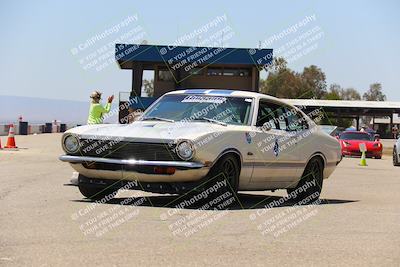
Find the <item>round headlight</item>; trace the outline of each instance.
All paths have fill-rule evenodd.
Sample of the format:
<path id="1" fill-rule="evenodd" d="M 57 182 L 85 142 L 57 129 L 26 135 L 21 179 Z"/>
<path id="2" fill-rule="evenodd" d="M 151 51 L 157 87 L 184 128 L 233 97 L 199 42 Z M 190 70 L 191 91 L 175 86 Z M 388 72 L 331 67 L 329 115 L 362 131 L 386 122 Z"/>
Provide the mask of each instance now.
<path id="1" fill-rule="evenodd" d="M 178 143 L 176 149 L 177 154 L 181 159 L 186 160 L 190 160 L 192 157 L 193 159 L 194 153 L 195 151 L 194 146 L 190 141 L 185 140 Z"/>
<path id="2" fill-rule="evenodd" d="M 64 139 L 63 144 L 64 150 L 68 153 L 75 153 L 79 151 L 80 146 L 79 141 L 77 137 L 73 135 L 67 135 Z"/>

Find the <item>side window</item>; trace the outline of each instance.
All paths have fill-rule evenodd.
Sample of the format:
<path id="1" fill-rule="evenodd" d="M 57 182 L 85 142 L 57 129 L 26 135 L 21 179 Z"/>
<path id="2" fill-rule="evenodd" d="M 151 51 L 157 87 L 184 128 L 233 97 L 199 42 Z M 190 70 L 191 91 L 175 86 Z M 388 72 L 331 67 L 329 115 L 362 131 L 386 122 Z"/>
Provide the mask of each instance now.
<path id="1" fill-rule="evenodd" d="M 174 81 L 174 77 L 171 71 L 167 68 L 163 67 L 159 67 L 158 72 L 158 81 Z"/>
<path id="2" fill-rule="evenodd" d="M 276 105 L 274 110 L 275 118 L 279 127 L 278 129 L 283 130 L 287 130 L 287 126 L 288 126 L 286 119 L 286 111 L 284 107 Z"/>
<path id="3" fill-rule="evenodd" d="M 277 129 L 277 126 L 274 113 L 274 105 L 265 101 L 260 101 L 259 106 L 256 125 L 257 127 L 261 127 L 265 125 L 264 124 L 268 123 L 268 126 L 272 128 L 273 129 Z"/>
<path id="4" fill-rule="evenodd" d="M 287 106 L 284 106 L 266 101 L 260 100 L 256 126 L 259 127 L 263 127 L 267 123 L 270 128 L 288 131 L 298 131 L 308 129 L 308 123 L 302 115 L 298 110 Z"/>
<path id="5" fill-rule="evenodd" d="M 288 107 L 285 108 L 286 112 L 286 115 L 288 123 L 287 131 L 300 131 L 306 129 L 308 129 L 308 124 L 304 117 L 303 117 L 301 113 L 299 113 L 296 109 Z"/>

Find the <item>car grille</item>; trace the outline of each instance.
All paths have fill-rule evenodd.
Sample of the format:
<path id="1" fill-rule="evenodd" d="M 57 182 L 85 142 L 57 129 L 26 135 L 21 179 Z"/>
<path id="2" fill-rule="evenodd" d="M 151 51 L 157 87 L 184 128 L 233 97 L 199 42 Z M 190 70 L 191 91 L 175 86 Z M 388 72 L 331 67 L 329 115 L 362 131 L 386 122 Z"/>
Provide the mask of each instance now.
<path id="1" fill-rule="evenodd" d="M 166 143 L 150 143 L 130 142 L 114 140 L 98 140 L 80 139 L 80 151 L 72 155 L 74 155 L 120 159 L 128 159 L 160 161 L 182 161 L 176 154 L 174 151 L 175 145 L 171 146 Z"/>

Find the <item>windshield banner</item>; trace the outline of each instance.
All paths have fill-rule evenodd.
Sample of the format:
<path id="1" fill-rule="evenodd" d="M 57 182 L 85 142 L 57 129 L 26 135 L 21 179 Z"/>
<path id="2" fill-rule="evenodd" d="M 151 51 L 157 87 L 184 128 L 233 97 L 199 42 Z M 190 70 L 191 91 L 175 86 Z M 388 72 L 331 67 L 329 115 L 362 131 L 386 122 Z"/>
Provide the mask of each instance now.
<path id="1" fill-rule="evenodd" d="M 189 95 L 191 96 L 187 96 L 180 102 L 184 102 L 201 103 L 212 103 L 221 104 L 225 102 L 227 98 L 223 97 L 213 96 L 203 96 Z"/>

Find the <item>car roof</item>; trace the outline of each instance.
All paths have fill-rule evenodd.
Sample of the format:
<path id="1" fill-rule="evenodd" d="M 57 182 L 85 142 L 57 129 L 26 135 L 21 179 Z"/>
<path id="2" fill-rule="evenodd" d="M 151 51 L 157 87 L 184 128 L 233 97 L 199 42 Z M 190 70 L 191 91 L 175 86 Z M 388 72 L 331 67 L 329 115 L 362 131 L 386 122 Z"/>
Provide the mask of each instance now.
<path id="1" fill-rule="evenodd" d="M 179 90 L 173 91 L 166 93 L 166 95 L 175 94 L 199 94 L 221 96 L 246 97 L 263 98 L 280 101 L 281 102 L 285 102 L 273 96 L 272 96 L 255 92 L 238 90 L 220 89 L 182 89 L 184 90 Z"/>

